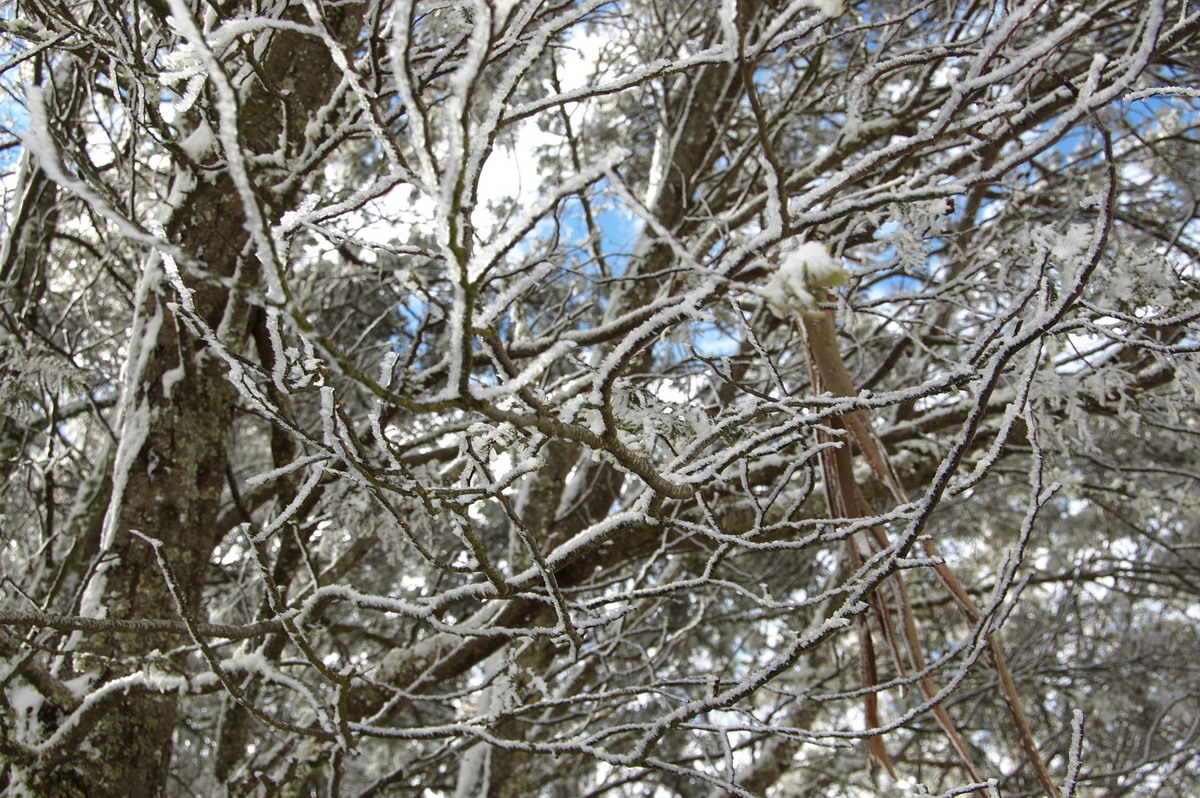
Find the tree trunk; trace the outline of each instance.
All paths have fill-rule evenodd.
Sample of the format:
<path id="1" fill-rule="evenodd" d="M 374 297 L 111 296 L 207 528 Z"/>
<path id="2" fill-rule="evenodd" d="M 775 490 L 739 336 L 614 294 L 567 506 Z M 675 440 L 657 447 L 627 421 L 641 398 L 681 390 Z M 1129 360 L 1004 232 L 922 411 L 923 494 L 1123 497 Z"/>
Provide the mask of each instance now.
<path id="1" fill-rule="evenodd" d="M 141 327 L 134 325 L 127 368 L 141 367 L 139 373 L 127 376 L 123 435 L 116 456 L 118 489 L 113 492 L 102 564 L 89 588 L 110 618 L 176 618 L 181 600 L 190 614 L 199 607 L 212 553 L 219 540 L 218 519 L 226 486 L 227 446 L 237 397 L 221 363 L 181 325 L 166 303 L 177 301 L 155 253 L 146 260 Z M 90 724 L 54 747 L 32 772 L 32 783 L 43 795 L 137 798 L 167 793 L 178 697 L 170 690 L 159 693 L 137 679 L 125 694 L 112 693 L 89 714 Z M 231 338 L 225 342 L 238 351 L 247 338 L 249 311 L 242 295 L 231 295 L 223 279 L 258 284 L 261 268 L 248 245 L 247 214 L 230 173 L 224 169 L 213 176 L 202 176 L 167 224 L 167 236 L 212 277 L 203 281 L 186 273 L 183 278 L 193 293 L 196 314 Z M 241 89 L 237 132 L 245 154 L 261 155 L 302 142 L 304 121 L 325 102 L 340 76 L 323 41 L 286 30 L 274 36 L 253 85 Z M 99 667 L 110 677 L 120 674 L 125 662 L 145 662 L 161 651 L 160 670 L 172 676 L 187 673 L 186 656 L 166 654 L 180 645 L 180 638 L 168 634 L 98 635 L 87 643 L 88 669 Z M 336 36 L 360 28 L 359 10 L 343 5 L 327 13 L 326 23 Z M 273 196 L 261 193 L 269 218 L 276 218 L 293 204 L 295 192 Z M 157 541 L 176 578 L 176 596 L 169 590 L 153 546 L 134 532 Z"/>

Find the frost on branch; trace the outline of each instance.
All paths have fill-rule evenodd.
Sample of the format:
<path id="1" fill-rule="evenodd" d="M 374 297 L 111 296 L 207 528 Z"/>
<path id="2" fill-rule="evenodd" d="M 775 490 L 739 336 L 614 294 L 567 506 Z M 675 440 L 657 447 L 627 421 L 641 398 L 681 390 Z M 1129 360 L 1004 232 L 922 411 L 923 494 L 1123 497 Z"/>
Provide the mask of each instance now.
<path id="1" fill-rule="evenodd" d="M 0 19 L 9 105 L 0 132 L 0 351 L 0 795 L 76 798 L 296 795 L 367 796 L 870 798 L 897 795 L 1200 794 L 1195 718 L 1200 372 L 1199 12 L 1183 2 L 840 3 L 835 0 L 579 0 L 413 0 L 22 3 L 19 21 Z"/>

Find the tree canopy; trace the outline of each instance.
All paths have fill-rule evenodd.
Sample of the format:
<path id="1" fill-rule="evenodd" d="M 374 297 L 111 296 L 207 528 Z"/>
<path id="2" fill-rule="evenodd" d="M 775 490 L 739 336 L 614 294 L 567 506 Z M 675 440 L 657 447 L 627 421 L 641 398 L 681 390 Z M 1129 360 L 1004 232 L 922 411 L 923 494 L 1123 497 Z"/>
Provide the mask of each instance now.
<path id="1" fill-rule="evenodd" d="M 1186 796 L 1200 793 L 1200 337 L 1200 7 L 1180 0 L 863 0 L 78 0 L 21 0 L 1 5 L 3 222 L 0 261 L 0 787 L 9 796 L 435 796 L 454 797 L 1037 795 Z"/>

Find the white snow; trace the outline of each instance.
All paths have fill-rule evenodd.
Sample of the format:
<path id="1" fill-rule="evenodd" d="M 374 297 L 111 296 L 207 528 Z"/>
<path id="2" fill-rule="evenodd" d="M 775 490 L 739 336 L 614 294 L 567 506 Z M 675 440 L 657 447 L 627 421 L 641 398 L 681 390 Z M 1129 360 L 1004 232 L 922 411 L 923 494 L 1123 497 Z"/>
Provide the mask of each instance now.
<path id="1" fill-rule="evenodd" d="M 472 386 L 470 391 L 475 399 L 491 400 L 513 394 L 528 386 L 549 368 L 577 346 L 574 341 L 560 340 L 537 357 L 516 376 L 495 386 L 488 387 Z"/>
<path id="2" fill-rule="evenodd" d="M 207 156 L 215 151 L 215 135 L 206 120 L 202 119 L 196 128 L 187 136 L 178 143 L 180 147 L 191 160 L 199 162 L 204 160 Z"/>
<path id="3" fill-rule="evenodd" d="M 821 289 L 826 289 L 845 284 L 848 279 L 848 274 L 840 262 L 831 255 L 826 246 L 817 242 L 805 242 L 784 255 L 776 270 L 759 293 L 767 303 L 768 308 L 776 317 L 783 318 L 792 315 L 811 315 L 819 313 Z"/>
<path id="4" fill-rule="evenodd" d="M 800 0 L 799 5 L 810 7 L 831 18 L 839 17 L 844 11 L 843 0 Z"/>

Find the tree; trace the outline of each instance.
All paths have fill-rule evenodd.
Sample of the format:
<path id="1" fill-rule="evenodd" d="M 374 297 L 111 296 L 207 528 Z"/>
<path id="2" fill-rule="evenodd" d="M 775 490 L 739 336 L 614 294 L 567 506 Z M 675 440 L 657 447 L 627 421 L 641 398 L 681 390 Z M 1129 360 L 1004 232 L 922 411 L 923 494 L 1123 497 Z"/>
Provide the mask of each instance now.
<path id="1" fill-rule="evenodd" d="M 0 609 L 0 782 L 7 795 L 863 796 L 905 789 L 945 794 L 1195 795 L 1200 708 L 1197 357 L 1200 13 L 1191 2 L 969 2 L 496 2 L 42 2 L 6 6 L 7 212 L 0 253 L 4 599 Z"/>

